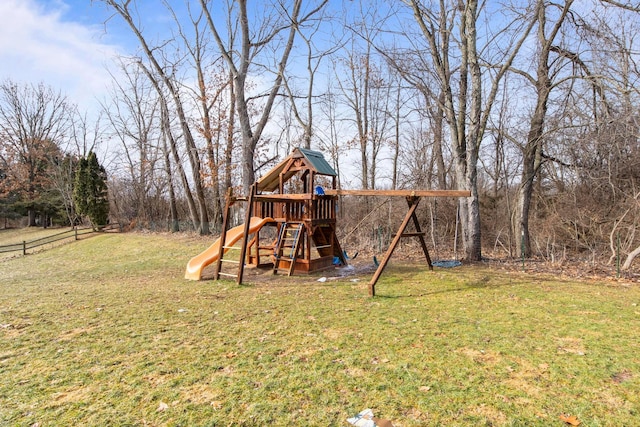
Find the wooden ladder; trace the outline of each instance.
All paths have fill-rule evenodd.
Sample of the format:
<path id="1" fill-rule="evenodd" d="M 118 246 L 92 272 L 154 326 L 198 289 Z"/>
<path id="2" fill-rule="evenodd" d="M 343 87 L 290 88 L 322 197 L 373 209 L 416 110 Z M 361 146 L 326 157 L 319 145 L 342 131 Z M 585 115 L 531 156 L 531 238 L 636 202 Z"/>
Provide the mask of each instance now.
<path id="1" fill-rule="evenodd" d="M 248 241 L 248 236 L 250 225 L 250 220 L 253 214 L 253 200 L 255 193 L 255 184 L 251 186 L 249 197 L 233 197 L 232 188 L 228 189 L 223 217 L 222 230 L 221 229 L 219 256 L 215 265 L 214 276 L 214 280 L 219 280 L 220 276 L 235 278 L 238 284 L 242 284 Z M 226 238 L 229 225 L 229 219 L 231 211 L 231 206 L 237 201 L 242 201 L 247 202 L 243 235 L 240 247 L 230 246 L 225 246 Z M 222 267 L 223 263 L 227 263 L 237 265 L 237 273 L 227 273 L 222 271 Z M 239 250 L 240 252 L 237 260 L 225 258 L 226 254 L 228 250 Z"/>
<path id="2" fill-rule="evenodd" d="M 304 224 L 300 222 L 293 223 L 285 222 L 281 227 L 276 247 L 274 253 L 274 260 L 273 275 L 277 274 L 279 270 L 287 271 L 288 276 L 292 275 L 295 267 L 295 263 L 298 251 L 301 243 L 302 231 Z M 289 262 L 288 268 L 280 267 L 280 263 L 283 258 Z M 284 253 L 286 249 L 290 250 L 289 254 L 285 256 Z"/>

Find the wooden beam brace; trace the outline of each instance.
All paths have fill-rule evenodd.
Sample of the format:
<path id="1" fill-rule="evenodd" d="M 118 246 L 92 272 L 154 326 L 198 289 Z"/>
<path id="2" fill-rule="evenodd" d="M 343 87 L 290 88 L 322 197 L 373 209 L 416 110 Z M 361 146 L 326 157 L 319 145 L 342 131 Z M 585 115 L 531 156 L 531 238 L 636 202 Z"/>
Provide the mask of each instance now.
<path id="1" fill-rule="evenodd" d="M 409 233 L 403 233 L 401 237 L 412 237 L 425 236 L 426 233 L 424 232 L 411 232 Z M 395 235 L 394 236 L 395 238 Z"/>

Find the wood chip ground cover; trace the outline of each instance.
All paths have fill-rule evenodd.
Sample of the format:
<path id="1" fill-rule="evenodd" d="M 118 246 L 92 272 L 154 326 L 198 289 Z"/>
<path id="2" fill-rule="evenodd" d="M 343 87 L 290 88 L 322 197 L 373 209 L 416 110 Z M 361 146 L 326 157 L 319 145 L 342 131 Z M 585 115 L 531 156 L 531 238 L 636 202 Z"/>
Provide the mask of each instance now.
<path id="1" fill-rule="evenodd" d="M 377 286 L 378 297 L 370 299 L 365 288 L 371 273 L 366 264 L 346 276 L 325 272 L 332 279 L 318 283 L 319 275 L 283 277 L 250 271 L 245 286 L 226 281 L 187 282 L 182 278 L 187 260 L 208 245 L 199 239 L 136 234 L 115 234 L 96 237 L 29 256 L 0 261 L 0 425 L 236 425 L 313 426 L 346 425 L 346 419 L 364 408 L 373 408 L 377 416 L 392 420 L 395 426 L 482 425 L 563 426 L 562 417 L 575 417 L 583 426 L 632 425 L 640 415 L 640 341 L 636 338 L 640 323 L 640 288 L 607 282 L 582 282 L 475 266 L 430 271 L 416 264 L 403 265 L 394 260 Z"/>

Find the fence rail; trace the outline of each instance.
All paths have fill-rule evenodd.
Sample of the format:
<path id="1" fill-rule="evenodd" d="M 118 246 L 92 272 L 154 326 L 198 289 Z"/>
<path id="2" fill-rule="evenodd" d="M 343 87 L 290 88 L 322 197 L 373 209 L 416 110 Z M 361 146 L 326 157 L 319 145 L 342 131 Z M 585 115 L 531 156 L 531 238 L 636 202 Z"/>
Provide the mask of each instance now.
<path id="1" fill-rule="evenodd" d="M 120 231 L 120 228 L 118 224 L 113 224 L 104 228 L 100 231 L 96 231 L 91 228 L 87 227 L 80 228 L 74 227 L 69 230 L 47 236 L 29 241 L 25 241 L 18 243 L 0 246 L 0 253 L 18 252 L 22 252 L 22 255 L 26 255 L 28 251 L 39 247 L 59 241 L 72 238 L 77 241 L 80 236 L 101 232 L 116 231 Z"/>

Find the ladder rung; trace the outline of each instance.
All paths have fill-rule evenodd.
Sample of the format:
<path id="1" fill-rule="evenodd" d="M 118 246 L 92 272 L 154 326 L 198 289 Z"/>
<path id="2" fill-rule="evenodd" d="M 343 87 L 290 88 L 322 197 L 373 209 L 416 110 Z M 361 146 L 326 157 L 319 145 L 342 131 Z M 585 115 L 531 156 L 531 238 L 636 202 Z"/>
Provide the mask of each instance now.
<path id="1" fill-rule="evenodd" d="M 329 248 L 332 246 L 330 245 L 321 245 L 319 246 L 315 246 L 316 249 L 320 249 Z"/>
<path id="2" fill-rule="evenodd" d="M 237 274 L 233 274 L 229 273 L 219 272 L 218 274 L 222 276 L 231 277 L 237 278 Z"/>
<path id="3" fill-rule="evenodd" d="M 231 260 L 225 259 L 224 258 L 219 261 L 223 262 L 237 264 L 239 264 L 239 261 L 235 260 Z"/>
<path id="4" fill-rule="evenodd" d="M 223 246 L 224 249 L 231 250 L 231 249 L 238 250 L 242 248 L 235 246 Z"/>

